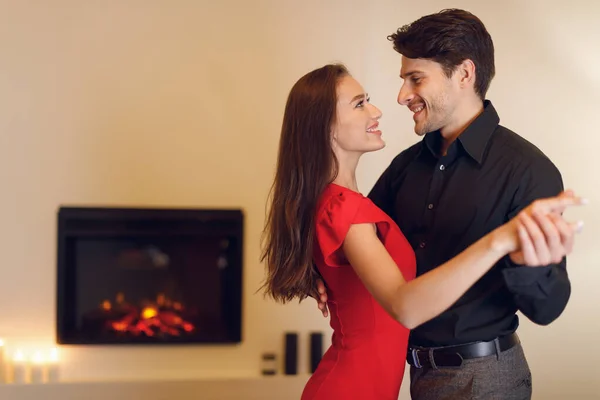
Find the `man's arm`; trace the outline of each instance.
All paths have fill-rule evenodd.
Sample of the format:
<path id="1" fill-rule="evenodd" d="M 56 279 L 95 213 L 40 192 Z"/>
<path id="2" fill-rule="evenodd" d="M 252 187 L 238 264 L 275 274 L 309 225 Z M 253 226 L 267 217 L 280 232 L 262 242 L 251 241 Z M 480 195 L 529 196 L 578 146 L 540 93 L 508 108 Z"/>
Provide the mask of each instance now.
<path id="1" fill-rule="evenodd" d="M 504 278 L 509 291 L 513 294 L 515 302 L 519 310 L 533 322 L 540 325 L 545 325 L 549 324 L 559 317 L 564 310 L 570 297 L 571 287 L 566 268 L 566 256 L 557 264 L 552 264 L 537 268 L 530 268 L 520 265 L 520 256 L 512 253 L 510 257 L 505 257 L 506 267 L 503 271 Z M 554 196 L 563 191 L 563 181 L 560 173 L 551 161 L 540 156 L 522 171 L 520 183 L 513 200 L 507 219 L 512 218 L 536 199 Z"/>

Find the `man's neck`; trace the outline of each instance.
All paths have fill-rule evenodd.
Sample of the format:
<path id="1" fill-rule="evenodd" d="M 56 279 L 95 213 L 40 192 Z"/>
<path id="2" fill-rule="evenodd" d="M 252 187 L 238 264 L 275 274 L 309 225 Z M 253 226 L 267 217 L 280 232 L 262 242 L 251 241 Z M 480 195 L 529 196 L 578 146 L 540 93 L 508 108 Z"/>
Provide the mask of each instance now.
<path id="1" fill-rule="evenodd" d="M 449 147 L 484 110 L 483 102 L 478 98 L 475 100 L 466 102 L 463 106 L 458 108 L 455 112 L 453 116 L 452 122 L 441 128 L 440 132 L 443 139 L 442 147 L 440 150 L 440 155 L 445 155 Z"/>

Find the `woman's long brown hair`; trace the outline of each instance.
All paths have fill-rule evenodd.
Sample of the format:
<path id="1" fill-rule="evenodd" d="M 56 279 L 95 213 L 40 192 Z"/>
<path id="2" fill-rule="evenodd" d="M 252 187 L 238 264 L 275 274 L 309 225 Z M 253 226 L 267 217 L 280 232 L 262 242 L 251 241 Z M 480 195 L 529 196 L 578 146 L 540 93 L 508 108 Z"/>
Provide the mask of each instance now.
<path id="1" fill-rule="evenodd" d="M 337 174 L 337 162 L 331 146 L 331 128 L 336 116 L 337 84 L 342 76 L 348 75 L 347 69 L 341 64 L 331 64 L 312 71 L 300 78 L 292 88 L 287 99 L 281 133 L 275 178 L 270 192 L 269 207 L 263 238 L 261 261 L 266 261 L 267 276 L 263 288 L 266 294 L 283 303 L 290 301 L 297 297 L 300 301 L 309 296 L 315 297 L 318 273 L 313 266 L 313 244 L 315 240 L 315 214 L 319 199 L 326 187 Z"/>

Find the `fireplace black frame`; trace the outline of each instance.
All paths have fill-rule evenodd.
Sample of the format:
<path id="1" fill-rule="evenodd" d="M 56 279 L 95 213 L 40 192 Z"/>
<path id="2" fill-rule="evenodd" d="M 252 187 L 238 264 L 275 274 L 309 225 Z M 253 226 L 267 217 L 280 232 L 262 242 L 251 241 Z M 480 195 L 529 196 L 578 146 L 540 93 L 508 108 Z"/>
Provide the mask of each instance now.
<path id="1" fill-rule="evenodd" d="M 242 209 L 194 209 L 152 208 L 78 207 L 63 206 L 58 209 L 57 225 L 56 340 L 58 344 L 73 345 L 177 345 L 181 344 L 206 345 L 235 344 L 242 342 L 242 313 L 243 309 L 242 298 L 242 282 L 244 259 L 244 215 Z M 69 259 L 69 249 L 74 239 L 84 237 L 116 237 L 134 232 L 140 235 L 155 233 L 152 222 L 160 221 L 161 227 L 170 226 L 168 233 L 189 234 L 208 231 L 225 233 L 235 239 L 234 264 L 233 271 L 229 277 L 227 325 L 227 336 L 218 340 L 204 341 L 197 340 L 171 341 L 90 340 L 77 335 L 75 327 L 75 316 L 67 312 L 69 302 L 75 301 L 74 261 Z"/>

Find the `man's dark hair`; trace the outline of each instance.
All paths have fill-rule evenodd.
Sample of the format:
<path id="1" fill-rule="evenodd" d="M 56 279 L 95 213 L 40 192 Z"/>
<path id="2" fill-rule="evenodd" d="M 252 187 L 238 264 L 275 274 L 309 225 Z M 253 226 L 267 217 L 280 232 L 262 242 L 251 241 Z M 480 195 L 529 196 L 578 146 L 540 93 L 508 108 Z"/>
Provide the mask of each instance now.
<path id="1" fill-rule="evenodd" d="M 419 58 L 430 59 L 440 64 L 448 77 L 450 77 L 458 65 L 466 59 L 470 59 L 474 63 L 476 70 L 475 90 L 481 99 L 484 99 L 490 84 L 495 74 L 493 41 L 481 20 L 470 12 L 458 9 L 446 9 L 436 13 L 422 17 L 414 22 L 400 28 L 394 33 L 388 36 L 388 40 L 393 41 L 394 50 L 408 58 L 414 59 Z"/>

